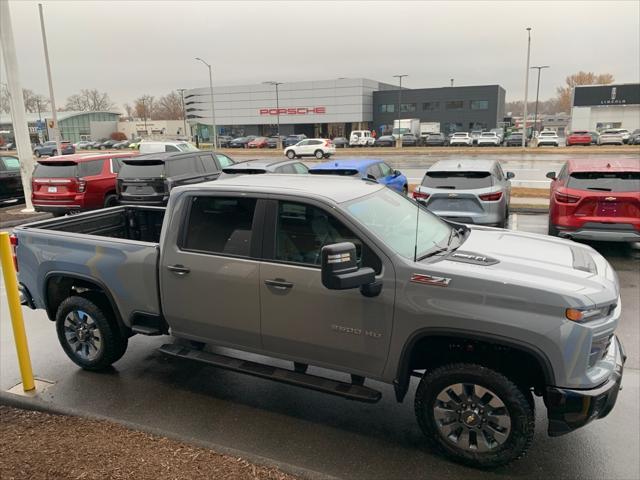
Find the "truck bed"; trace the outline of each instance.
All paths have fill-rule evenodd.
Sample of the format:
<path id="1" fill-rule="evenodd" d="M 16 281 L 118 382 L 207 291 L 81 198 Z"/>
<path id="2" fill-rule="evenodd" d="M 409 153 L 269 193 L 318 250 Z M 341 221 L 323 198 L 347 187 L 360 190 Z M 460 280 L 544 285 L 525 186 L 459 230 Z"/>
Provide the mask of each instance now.
<path id="1" fill-rule="evenodd" d="M 165 209 L 160 207 L 139 207 L 123 206 L 37 222 L 16 227 L 14 232 L 18 240 L 16 251 L 19 269 L 19 281 L 27 287 L 37 308 L 44 308 L 52 279 L 67 277 L 85 280 L 101 287 L 108 286 L 124 323 L 130 325 L 131 318 L 137 314 L 160 314 L 157 265 L 159 256 L 159 242 Z"/>

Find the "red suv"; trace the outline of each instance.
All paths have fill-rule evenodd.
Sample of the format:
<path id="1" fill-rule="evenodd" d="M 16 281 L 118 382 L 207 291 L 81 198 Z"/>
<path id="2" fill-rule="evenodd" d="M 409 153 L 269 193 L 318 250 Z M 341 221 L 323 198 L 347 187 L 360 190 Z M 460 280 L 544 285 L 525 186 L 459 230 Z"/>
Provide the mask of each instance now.
<path id="1" fill-rule="evenodd" d="M 138 152 L 127 152 L 123 153 L 95 154 L 77 154 L 38 160 L 32 179 L 32 201 L 36 211 L 50 212 L 57 216 L 67 213 L 113 206 L 118 204 L 116 192 L 116 177 L 121 165 L 121 160 L 134 156 Z"/>
<path id="2" fill-rule="evenodd" d="M 631 242 L 640 242 L 640 160 L 631 158 L 616 160 L 599 159 L 579 160 L 569 160 L 563 167 L 558 175 L 553 172 L 546 174 L 552 180 L 551 188 L 548 232 L 551 235 L 574 239 Z"/>

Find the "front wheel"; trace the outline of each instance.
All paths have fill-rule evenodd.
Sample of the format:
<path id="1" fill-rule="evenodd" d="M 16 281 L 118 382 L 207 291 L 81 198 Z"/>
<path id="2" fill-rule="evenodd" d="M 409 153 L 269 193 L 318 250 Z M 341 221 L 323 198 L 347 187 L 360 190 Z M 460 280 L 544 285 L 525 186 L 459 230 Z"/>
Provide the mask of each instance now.
<path id="1" fill-rule="evenodd" d="M 292 159 L 294 159 L 296 156 L 294 151 L 292 150 L 290 150 L 286 152 L 286 154 L 287 158 Z"/>
<path id="2" fill-rule="evenodd" d="M 38 159 L 39 157 L 40 159 L 41 155 L 40 151 L 35 151 L 35 155 Z"/>
<path id="3" fill-rule="evenodd" d="M 325 156 L 324 155 L 323 151 L 318 149 L 318 150 L 315 151 L 314 155 L 316 159 L 321 159 Z"/>
<path id="4" fill-rule="evenodd" d="M 425 374 L 419 384 L 415 399 L 415 412 L 419 425 L 432 446 L 458 462 L 476 467 L 495 467 L 507 464 L 523 456 L 533 440 L 535 421 L 531 392 L 522 390 L 501 373 L 477 364 L 456 363 L 443 366 Z"/>
<path id="5" fill-rule="evenodd" d="M 68 357 L 75 363 L 84 369 L 96 371 L 103 370 L 121 358 L 126 350 L 128 341 L 127 337 L 121 334 L 106 301 L 91 297 L 71 296 L 61 303 L 56 314 L 56 328 L 59 341 Z"/>

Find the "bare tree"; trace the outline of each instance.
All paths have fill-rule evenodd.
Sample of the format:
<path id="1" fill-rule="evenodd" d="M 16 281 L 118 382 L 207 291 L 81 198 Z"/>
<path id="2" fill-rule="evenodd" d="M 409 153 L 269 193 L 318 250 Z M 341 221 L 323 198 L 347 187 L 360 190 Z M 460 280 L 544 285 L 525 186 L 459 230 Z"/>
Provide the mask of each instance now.
<path id="1" fill-rule="evenodd" d="M 538 106 L 538 114 L 554 114 L 562 112 L 558 107 L 557 99 L 553 98 L 551 99 L 539 101 Z M 524 110 L 523 107 L 524 102 L 521 101 L 505 102 L 505 112 L 511 112 L 511 114 L 516 116 L 523 115 Z M 533 112 L 535 109 L 535 101 L 529 102 L 527 108 L 529 112 Z"/>
<path id="2" fill-rule="evenodd" d="M 138 98 L 134 102 L 134 108 L 136 117 L 143 119 L 151 119 L 155 118 L 155 114 L 157 110 L 157 102 L 155 101 L 155 97 L 147 94 L 145 94 Z"/>
<path id="3" fill-rule="evenodd" d="M 180 95 L 175 91 L 173 91 L 168 94 L 160 98 L 158 102 L 158 107 L 154 119 L 163 120 L 179 120 L 183 118 L 182 100 Z"/>
<path id="4" fill-rule="evenodd" d="M 31 113 L 43 112 L 48 110 L 50 102 L 47 98 L 42 95 L 34 93 L 31 89 L 23 89 L 23 95 L 26 112 Z M 2 84 L 0 91 L 0 111 L 6 113 L 10 113 L 10 96 L 6 85 Z"/>
<path id="5" fill-rule="evenodd" d="M 134 107 L 133 107 L 128 103 L 127 103 L 123 105 L 124 109 L 125 110 L 127 119 L 131 120 L 133 116 L 134 111 Z"/>
<path id="6" fill-rule="evenodd" d="M 573 87 L 580 85 L 586 85 L 609 84 L 613 83 L 615 80 L 613 75 L 609 73 L 600 74 L 596 74 L 592 72 L 585 72 L 581 71 L 566 77 L 565 85 L 557 88 L 557 101 L 559 110 L 563 112 L 569 112 L 571 108 L 571 97 Z"/>
<path id="7" fill-rule="evenodd" d="M 89 112 L 96 111 L 107 111 L 113 109 L 114 105 L 110 98 L 106 92 L 100 92 L 96 89 L 82 89 L 80 93 L 69 96 L 64 107 L 68 110 L 83 111 Z"/>

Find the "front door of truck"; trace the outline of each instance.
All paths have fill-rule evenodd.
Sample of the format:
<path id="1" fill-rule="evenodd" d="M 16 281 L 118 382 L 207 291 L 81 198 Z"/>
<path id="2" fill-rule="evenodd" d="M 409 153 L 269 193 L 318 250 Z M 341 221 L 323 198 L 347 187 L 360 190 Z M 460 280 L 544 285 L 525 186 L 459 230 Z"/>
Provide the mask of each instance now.
<path id="1" fill-rule="evenodd" d="M 365 375 L 376 375 L 381 373 L 386 362 L 392 326 L 395 291 L 395 274 L 392 264 L 383 252 L 361 240 L 346 218 L 339 218 L 333 213 L 319 205 L 294 201 L 273 201 L 269 203 L 268 214 L 265 218 L 264 260 L 260 268 L 260 295 L 262 306 L 262 338 L 264 350 L 285 355 L 302 362 Z M 337 291 L 325 288 L 321 283 L 320 250 L 325 245 L 347 241 L 356 244 L 360 264 L 375 269 L 384 285 L 379 296 L 369 298 L 362 295 L 359 289 Z"/>
<path id="2" fill-rule="evenodd" d="M 261 239 L 254 235 L 254 220 L 262 217 L 255 214 L 257 199 L 225 194 L 224 196 L 198 195 L 185 198 L 175 215 L 180 217 L 175 220 L 176 229 L 169 231 L 162 254 L 160 272 L 162 306 L 164 314 L 175 336 L 230 346 L 260 348 L 259 262 L 250 258 L 254 249 L 258 248 Z"/>

